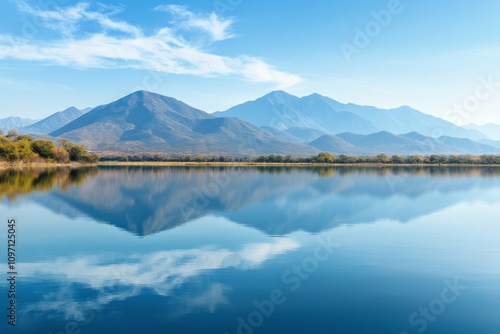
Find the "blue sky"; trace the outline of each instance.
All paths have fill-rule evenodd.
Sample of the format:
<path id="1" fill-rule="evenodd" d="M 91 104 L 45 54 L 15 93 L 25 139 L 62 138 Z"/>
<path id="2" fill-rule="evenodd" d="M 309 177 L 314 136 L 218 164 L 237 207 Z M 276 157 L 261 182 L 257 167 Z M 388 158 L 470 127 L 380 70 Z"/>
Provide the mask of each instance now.
<path id="1" fill-rule="evenodd" d="M 11 115 L 38 119 L 73 105 L 80 108 L 108 103 L 136 90 L 144 89 L 177 98 L 193 106 L 209 112 L 221 110 L 279 89 L 301 96 L 316 92 L 340 101 L 382 107 L 409 106 L 459 124 L 500 122 L 500 26 L 498 22 L 500 2 L 496 0 L 474 1 L 470 0 L 444 1 L 416 0 L 355 0 L 275 1 L 253 0 L 140 1 L 7 0 L 0 3 L 0 96 L 2 103 L 0 118 Z"/>

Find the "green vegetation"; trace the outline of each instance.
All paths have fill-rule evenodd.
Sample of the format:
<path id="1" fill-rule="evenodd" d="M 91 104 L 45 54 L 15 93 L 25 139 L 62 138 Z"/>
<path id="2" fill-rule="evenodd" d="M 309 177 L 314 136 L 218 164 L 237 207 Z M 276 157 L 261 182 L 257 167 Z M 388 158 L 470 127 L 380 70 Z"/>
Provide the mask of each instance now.
<path id="1" fill-rule="evenodd" d="M 59 141 L 59 145 L 56 145 L 53 141 L 44 139 L 36 140 L 28 135 L 19 135 L 16 130 L 9 130 L 5 136 L 0 131 L 0 161 L 11 163 L 42 163 L 46 162 L 67 163 L 71 162 L 88 163 L 94 163 L 98 161 L 98 156 L 94 154 L 89 154 L 83 146 L 74 144 L 67 140 L 63 139 Z"/>
<path id="2" fill-rule="evenodd" d="M 108 162 L 168 162 L 187 163 L 192 162 L 207 163 L 230 162 L 236 163 L 240 162 L 251 163 L 286 163 L 327 164 L 376 164 L 399 165 L 500 165 L 500 155 L 438 155 L 422 156 L 418 155 L 408 156 L 401 156 L 397 155 L 389 156 L 384 154 L 380 154 L 376 156 L 351 156 L 343 154 L 336 156 L 326 152 L 322 152 L 315 156 L 303 157 L 297 157 L 278 155 L 270 155 L 251 158 L 251 157 L 206 156 L 199 155 L 193 156 L 175 156 L 155 154 L 133 155 L 135 156 L 109 156 L 101 157 L 99 161 Z"/>

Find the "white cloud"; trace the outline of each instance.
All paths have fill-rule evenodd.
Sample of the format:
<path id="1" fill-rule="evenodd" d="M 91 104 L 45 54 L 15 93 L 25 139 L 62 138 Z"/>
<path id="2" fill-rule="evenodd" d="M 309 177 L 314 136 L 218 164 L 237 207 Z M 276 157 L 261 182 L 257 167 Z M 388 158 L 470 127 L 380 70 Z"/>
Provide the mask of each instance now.
<path id="1" fill-rule="evenodd" d="M 98 311 L 105 305 L 115 301 L 121 301 L 140 294 L 143 289 L 148 289 L 160 296 L 171 296 L 173 291 L 192 279 L 207 271 L 231 268 L 243 270 L 255 268 L 277 256 L 299 248 L 299 242 L 289 237 L 277 237 L 266 243 L 253 243 L 245 245 L 240 249 L 230 250 L 223 248 L 207 248 L 163 251 L 147 254 L 140 254 L 117 259 L 104 256 L 83 256 L 76 259 L 65 257 L 49 262 L 19 263 L 23 268 L 22 278 L 26 281 L 41 278 L 61 282 L 62 290 L 47 295 L 43 301 L 26 306 L 22 312 L 61 312 L 68 319 L 83 320 L 87 310 Z M 208 290 L 190 299 L 190 307 L 202 307 L 213 313 L 217 305 L 227 303 L 227 299 L 222 294 L 231 287 L 220 286 L 213 291 Z M 72 297 L 75 293 L 73 284 L 80 284 L 97 292 L 97 296 L 94 300 L 77 301 Z M 211 296 L 217 296 L 216 300 L 210 300 Z"/>
<path id="2" fill-rule="evenodd" d="M 59 34 L 57 38 L 50 40 L 39 40 L 23 38 L 10 35 L 0 35 L 0 59 L 12 59 L 79 68 L 119 69 L 128 68 L 157 71 L 165 73 L 191 75 L 205 77 L 238 76 L 250 81 L 274 84 L 280 88 L 295 85 L 302 80 L 299 76 L 281 71 L 258 57 L 244 55 L 235 57 L 228 57 L 216 54 L 208 50 L 214 43 L 236 37 L 230 30 L 234 20 L 221 18 L 214 13 L 208 14 L 193 13 L 183 6 L 169 5 L 157 6 L 156 10 L 168 12 L 172 17 L 172 23 L 148 35 L 141 28 L 113 18 L 121 9 L 114 7 L 103 7 L 93 11 L 88 3 L 80 3 L 73 6 L 51 10 L 44 10 L 30 6 L 25 3 L 18 3 L 20 10 L 37 18 L 37 22 Z M 90 22 L 101 29 L 90 34 L 85 34 L 82 25 Z"/>
<path id="3" fill-rule="evenodd" d="M 198 15 L 188 10 L 185 6 L 175 5 L 160 5 L 155 8 L 155 10 L 171 13 L 174 18 L 174 24 L 179 27 L 189 30 L 199 30 L 208 34 L 213 41 L 219 41 L 235 37 L 235 35 L 230 32 L 230 27 L 235 22 L 231 19 L 223 19 L 219 17 L 214 13 L 207 15 Z"/>

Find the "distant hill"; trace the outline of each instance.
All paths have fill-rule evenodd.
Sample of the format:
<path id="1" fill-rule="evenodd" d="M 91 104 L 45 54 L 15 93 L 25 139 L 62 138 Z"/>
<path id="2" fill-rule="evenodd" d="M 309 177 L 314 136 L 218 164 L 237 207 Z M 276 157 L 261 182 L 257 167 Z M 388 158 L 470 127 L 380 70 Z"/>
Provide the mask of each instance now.
<path id="1" fill-rule="evenodd" d="M 491 123 L 484 125 L 480 126 L 472 123 L 467 125 L 463 126 L 463 128 L 479 131 L 483 133 L 491 139 L 493 140 L 500 141 L 500 125 Z"/>
<path id="2" fill-rule="evenodd" d="M 305 128 L 293 127 L 286 130 L 286 132 L 296 137 L 301 139 L 305 142 L 309 142 L 317 139 L 328 134 L 329 133 L 327 133 L 323 131 L 309 128 Z"/>
<path id="3" fill-rule="evenodd" d="M 329 152 L 335 154 L 340 154 L 357 155 L 368 154 L 372 151 L 365 149 L 361 148 L 337 136 L 333 135 L 325 135 L 309 143 L 309 145 L 314 147 L 322 151 Z"/>
<path id="4" fill-rule="evenodd" d="M 358 134 L 369 134 L 384 131 L 396 134 L 402 134 L 414 131 L 430 137 L 450 136 L 476 140 L 487 139 L 485 135 L 475 130 L 465 129 L 439 118 L 421 112 L 406 106 L 393 109 L 384 109 L 368 106 L 361 106 L 353 104 L 344 104 L 327 97 L 318 94 L 314 94 L 300 98 L 281 91 L 277 91 L 266 95 L 254 101 L 249 101 L 231 108 L 223 112 L 217 112 L 212 115 L 220 117 L 236 117 L 261 126 L 275 127 L 281 130 L 285 130 L 293 127 L 314 129 L 334 134 L 347 132 Z"/>
<path id="5" fill-rule="evenodd" d="M 16 130 L 23 127 L 28 126 L 38 121 L 36 120 L 28 119 L 17 117 L 12 116 L 2 119 L 0 119 L 0 130 L 1 130 L 5 132 L 12 129 L 16 129 Z"/>
<path id="6" fill-rule="evenodd" d="M 64 126 L 91 110 L 91 108 L 80 110 L 74 107 L 71 107 L 63 111 L 57 112 L 35 123 L 25 127 L 19 128 L 19 132 L 23 133 L 38 134 L 48 134 Z"/>
<path id="7" fill-rule="evenodd" d="M 318 153 L 316 149 L 303 144 L 289 142 L 275 136 L 247 122 L 234 118 L 217 118 L 173 98 L 144 91 L 138 91 L 107 105 L 100 106 L 50 134 L 56 137 L 63 137 L 83 144 L 91 150 L 103 152 L 124 152 L 128 153 L 147 152 L 162 152 L 174 154 L 217 154 L 240 155 L 275 154 L 287 154 L 306 155 Z"/>
<path id="8" fill-rule="evenodd" d="M 353 145 L 360 151 L 369 152 L 369 154 L 381 154 L 379 153 L 406 155 L 455 154 L 500 154 L 500 149 L 492 146 L 479 143 L 468 139 L 443 136 L 438 138 L 427 137 L 415 132 L 401 135 L 397 135 L 384 131 L 368 135 L 363 135 L 348 133 L 339 134 L 338 137 Z M 315 147 L 319 148 L 316 142 Z"/>

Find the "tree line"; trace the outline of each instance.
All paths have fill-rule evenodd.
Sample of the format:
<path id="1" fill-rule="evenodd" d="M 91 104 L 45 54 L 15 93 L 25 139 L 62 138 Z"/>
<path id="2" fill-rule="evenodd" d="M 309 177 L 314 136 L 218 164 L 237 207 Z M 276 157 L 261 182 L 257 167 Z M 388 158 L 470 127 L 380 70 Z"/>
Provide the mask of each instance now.
<path id="1" fill-rule="evenodd" d="M 0 130 L 0 161 L 11 163 L 21 162 L 26 163 L 41 163 L 48 162 L 67 163 L 71 162 L 88 163 L 96 163 L 99 158 L 96 154 L 90 154 L 83 145 L 76 145 L 66 139 L 60 139 L 56 145 L 52 140 L 44 139 L 37 139 L 25 134 L 20 135 L 16 130 L 9 130 L 5 135 Z"/>
<path id="2" fill-rule="evenodd" d="M 471 165 L 495 165 L 500 164 L 500 155 L 432 155 L 426 156 L 414 155 L 408 156 L 379 154 L 375 156 L 351 156 L 343 154 L 336 156 L 330 153 L 322 152 L 316 155 L 307 157 L 294 157 L 290 155 L 264 155 L 256 157 L 236 157 L 217 155 L 211 155 L 207 156 L 199 155 L 193 156 L 185 155 L 171 156 L 173 155 L 150 154 L 122 156 L 105 156 L 100 158 L 100 161 L 135 162 L 203 162 L 207 163 L 222 162 L 277 163 L 307 163 L 312 164 L 316 163 L 327 164 L 380 164 L 403 165 L 462 165 L 466 164 Z"/>

